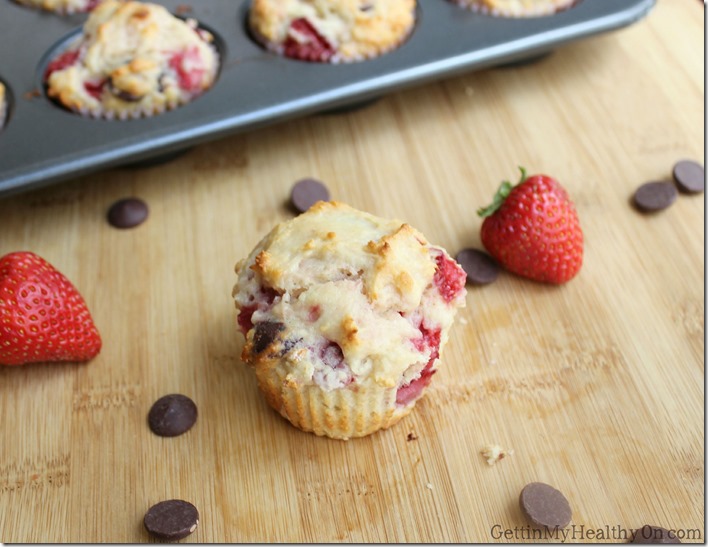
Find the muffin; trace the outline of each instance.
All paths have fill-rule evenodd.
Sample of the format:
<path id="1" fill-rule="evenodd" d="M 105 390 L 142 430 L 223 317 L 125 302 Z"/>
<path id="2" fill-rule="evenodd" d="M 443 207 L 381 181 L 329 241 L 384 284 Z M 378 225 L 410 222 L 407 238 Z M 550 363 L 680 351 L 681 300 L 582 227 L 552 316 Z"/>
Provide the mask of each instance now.
<path id="1" fill-rule="evenodd" d="M 0 130 L 3 128 L 5 120 L 7 108 L 7 102 L 5 88 L 4 84 L 0 80 Z"/>
<path id="2" fill-rule="evenodd" d="M 249 23 L 253 36 L 269 50 L 288 57 L 307 61 L 336 63 L 360 61 L 378 56 L 399 46 L 414 28 L 416 4 L 415 0 L 253 0 L 249 15 Z"/>
<path id="3" fill-rule="evenodd" d="M 532 17 L 550 15 L 571 7 L 580 0 L 452 0 L 462 6 L 479 12 L 502 17 Z"/>
<path id="4" fill-rule="evenodd" d="M 213 43 L 213 35 L 198 27 L 196 20 L 176 18 L 160 5 L 133 1 L 106 0 L 92 11 L 84 26 L 82 35 L 59 56 L 49 63 L 45 72 L 47 95 L 68 109 L 81 114 L 97 117 L 126 119 L 132 117 L 150 116 L 187 103 L 203 93 L 213 85 L 218 71 L 218 55 Z"/>
<path id="5" fill-rule="evenodd" d="M 434 376 L 457 309 L 465 305 L 465 272 L 442 248 L 429 244 L 421 233 L 404 222 L 379 218 L 337 202 L 318 202 L 302 215 L 278 225 L 235 267 L 238 278 L 233 290 L 239 329 L 246 337 L 241 359 L 254 369 L 259 387 L 269 404 L 298 429 L 338 439 L 364 436 L 391 426 L 412 411 Z"/>
<path id="6" fill-rule="evenodd" d="M 14 0 L 18 3 L 30 7 L 63 14 L 67 14 L 81 12 L 86 12 L 91 10 L 99 4 L 102 0 Z"/>

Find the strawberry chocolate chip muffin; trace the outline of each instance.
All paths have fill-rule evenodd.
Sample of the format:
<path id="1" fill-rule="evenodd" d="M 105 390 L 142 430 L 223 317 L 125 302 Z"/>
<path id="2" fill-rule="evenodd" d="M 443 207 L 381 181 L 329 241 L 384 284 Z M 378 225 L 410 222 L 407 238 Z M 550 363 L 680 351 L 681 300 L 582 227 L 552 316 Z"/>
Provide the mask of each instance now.
<path id="1" fill-rule="evenodd" d="M 533 17 L 551 15 L 559 11 L 570 8 L 580 0 L 452 0 L 462 6 L 470 9 L 495 16 L 508 17 Z"/>
<path id="2" fill-rule="evenodd" d="M 465 272 L 442 248 L 429 244 L 421 233 L 404 222 L 379 218 L 337 202 L 318 202 L 303 214 L 274 228 L 236 268 L 238 280 L 232 292 L 238 312 L 238 325 L 246 340 L 241 359 L 254 368 L 259 386 L 269 404 L 294 425 L 302 430 L 339 439 L 365 436 L 396 423 L 413 409 L 437 370 L 457 309 L 465 305 Z"/>
<path id="3" fill-rule="evenodd" d="M 160 5 L 133 1 L 106 0 L 93 10 L 85 24 L 81 37 L 60 55 L 49 63 L 45 72 L 47 95 L 65 107 L 81 114 L 99 117 L 124 119 L 152 115 L 185 104 L 200 95 L 212 86 L 217 74 L 219 62 L 212 35 L 199 27 L 195 20 L 177 18 Z"/>
<path id="4" fill-rule="evenodd" d="M 399 46 L 408 36 L 414 27 L 416 6 L 415 0 L 253 0 L 249 16 L 249 24 L 254 37 L 268 49 L 282 55 L 300 60 L 331 63 L 360 61 L 378 56 Z"/>

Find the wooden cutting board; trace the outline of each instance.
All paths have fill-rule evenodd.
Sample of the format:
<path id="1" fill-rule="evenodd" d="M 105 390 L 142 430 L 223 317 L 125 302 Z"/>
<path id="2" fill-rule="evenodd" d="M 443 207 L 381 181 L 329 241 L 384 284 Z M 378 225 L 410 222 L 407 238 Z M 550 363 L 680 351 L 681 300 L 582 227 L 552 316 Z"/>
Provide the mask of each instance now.
<path id="1" fill-rule="evenodd" d="M 84 295 L 105 341 L 100 356 L 88 364 L 38 365 L 0 369 L 0 540 L 4 542 L 148 542 L 141 520 L 150 505 L 169 498 L 187 499 L 198 507 L 202 519 L 190 542 L 456 542 L 525 541 L 530 533 L 516 501 L 528 481 L 548 482 L 564 492 L 574 509 L 568 541 L 616 541 L 646 522 L 677 530 L 684 541 L 704 539 L 704 195 L 681 195 L 670 209 L 647 217 L 629 205 L 634 191 L 643 181 L 669 179 L 674 162 L 685 157 L 704 162 L 704 8 L 696 0 L 661 0 L 649 17 L 626 29 L 567 46 L 535 65 L 478 72 L 392 95 L 365 109 L 345 115 L 313 117 L 200 146 L 173 162 L 147 169 L 117 169 L 0 201 L 0 254 L 25 248 L 40 254 L 68 276 Z M 576 202 L 586 238 L 585 263 L 579 276 L 563 287 L 542 286 L 504 273 L 494 285 L 471 288 L 430 391 L 410 416 L 391 429 L 360 440 L 334 441 L 299 432 L 270 410 L 258 393 L 252 373 L 239 360 L 243 340 L 236 332 L 231 292 L 234 266 L 276 222 L 292 217 L 285 204 L 293 181 L 309 175 L 325 180 L 335 198 L 378 215 L 406 220 L 453 254 L 467 246 L 480 246 L 477 207 L 487 204 L 501 179 L 517 177 L 517 164 L 558 177 Z M 156 398 L 175 391 L 192 397 L 200 409 L 197 426 L 181 437 L 166 439 L 151 434 L 145 419 Z M 134 194 L 150 204 L 150 220 L 134 230 L 113 230 L 104 219 L 113 201 Z M 513 450 L 513 454 L 491 467 L 479 453 L 488 442 Z"/>

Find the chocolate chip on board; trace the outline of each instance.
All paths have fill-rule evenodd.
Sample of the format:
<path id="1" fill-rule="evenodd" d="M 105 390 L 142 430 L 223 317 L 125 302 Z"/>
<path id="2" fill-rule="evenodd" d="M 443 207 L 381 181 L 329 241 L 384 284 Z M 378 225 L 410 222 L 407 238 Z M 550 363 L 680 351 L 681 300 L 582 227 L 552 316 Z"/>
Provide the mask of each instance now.
<path id="1" fill-rule="evenodd" d="M 664 181 L 657 181 L 655 182 L 649 182 L 642 185 L 637 189 L 633 197 L 633 202 L 638 209 L 644 212 L 653 212 L 665 209 L 674 203 L 678 194 L 676 187 L 673 183 Z"/>
<path id="2" fill-rule="evenodd" d="M 572 512 L 568 501 L 560 491 L 545 483 L 534 482 L 528 484 L 522 489 L 519 500 L 521 510 L 531 523 L 541 528 L 545 527 L 549 529 L 564 528 L 571 522 Z"/>
<path id="3" fill-rule="evenodd" d="M 651 544 L 682 543 L 673 532 L 660 527 L 649 525 L 644 525 L 642 528 L 635 530 L 631 543 L 646 544 Z"/>
<path id="4" fill-rule="evenodd" d="M 306 211 L 318 201 L 329 201 L 330 197 L 329 191 L 325 185 L 318 180 L 311 178 L 304 178 L 295 183 L 291 192 L 291 202 L 296 211 L 302 213 Z"/>
<path id="5" fill-rule="evenodd" d="M 125 198 L 116 202 L 109 208 L 107 216 L 108 222 L 113 226 L 121 229 L 132 228 L 141 224 L 147 219 L 149 212 L 147 204 L 142 200 L 138 198 Z"/>
<path id="6" fill-rule="evenodd" d="M 500 267 L 494 258 L 485 252 L 477 249 L 467 248 L 460 251 L 456 256 L 456 260 L 467 275 L 467 282 L 478 285 L 485 285 L 494 282 L 497 278 L 500 271 Z"/>
<path id="7" fill-rule="evenodd" d="M 162 397 L 155 402 L 151 408 L 148 415 L 148 423 L 150 428 L 155 434 L 165 437 L 172 437 L 180 435 L 188 431 L 196 422 L 198 413 L 195 403 L 187 396 L 179 394 L 170 394 Z"/>
<path id="8" fill-rule="evenodd" d="M 147 512 L 144 517 L 144 525 L 147 531 L 157 537 L 164 540 L 173 541 L 179 540 L 184 538 L 191 534 L 197 527 L 199 520 L 199 515 L 198 511 L 194 505 L 186 501 L 177 499 L 173 499 L 160 502 L 152 506 Z"/>
<path id="9" fill-rule="evenodd" d="M 705 178 L 704 167 L 700 164 L 691 160 L 681 160 L 674 165 L 673 170 L 673 178 L 679 190 L 685 193 L 697 193 L 704 192 L 705 188 Z"/>

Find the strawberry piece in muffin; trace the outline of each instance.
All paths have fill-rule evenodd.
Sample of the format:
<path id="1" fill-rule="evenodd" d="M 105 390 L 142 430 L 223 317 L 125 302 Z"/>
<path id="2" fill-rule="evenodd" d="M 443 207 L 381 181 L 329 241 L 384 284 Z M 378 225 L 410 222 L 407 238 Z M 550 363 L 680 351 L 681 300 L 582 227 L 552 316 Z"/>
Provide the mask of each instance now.
<path id="1" fill-rule="evenodd" d="M 283 44 L 283 54 L 289 57 L 310 61 L 328 62 L 335 53 L 335 49 L 315 28 L 306 18 L 300 18 L 295 20 L 291 23 L 286 39 Z"/>

